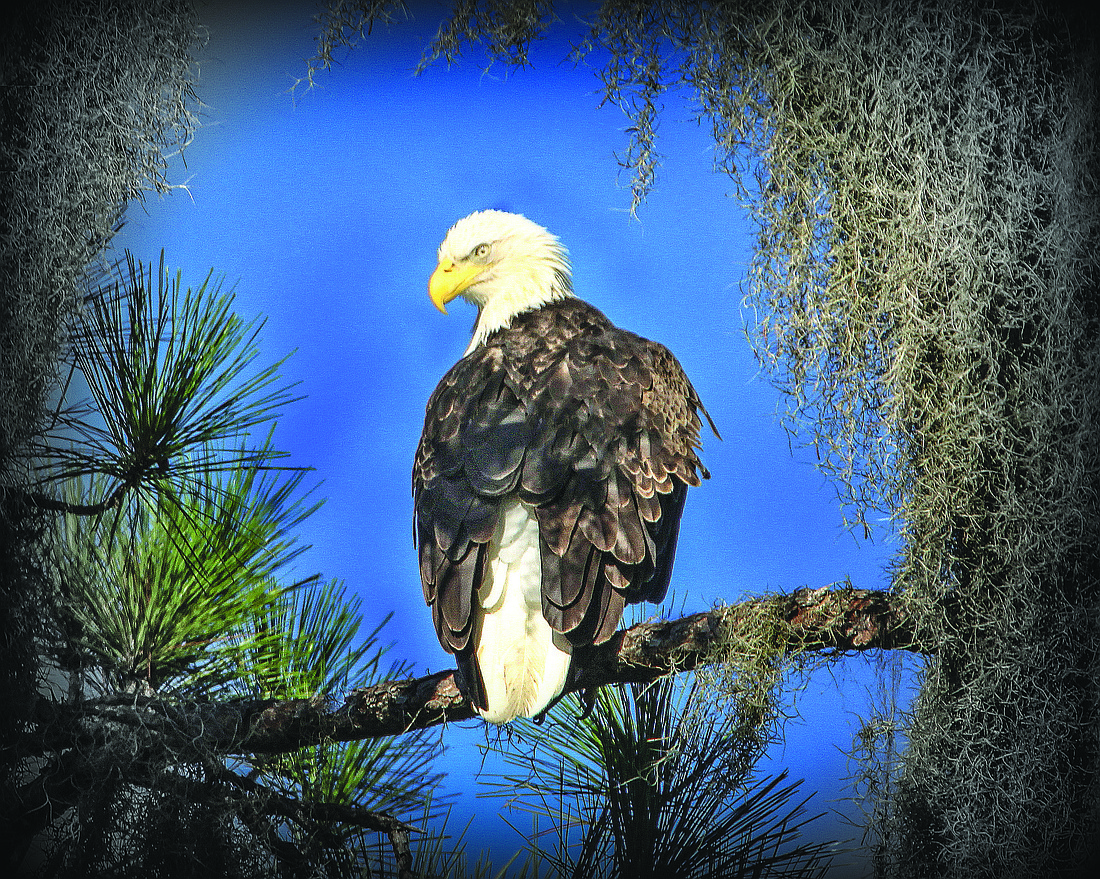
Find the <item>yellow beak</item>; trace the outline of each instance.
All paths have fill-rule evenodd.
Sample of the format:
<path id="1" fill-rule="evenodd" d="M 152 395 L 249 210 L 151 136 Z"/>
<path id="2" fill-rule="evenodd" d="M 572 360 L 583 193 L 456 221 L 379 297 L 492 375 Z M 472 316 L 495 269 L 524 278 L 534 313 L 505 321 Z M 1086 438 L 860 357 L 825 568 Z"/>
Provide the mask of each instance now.
<path id="1" fill-rule="evenodd" d="M 459 295 L 473 283 L 485 268 L 483 265 L 473 264 L 457 265 L 445 257 L 439 263 L 430 278 L 428 288 L 431 301 L 442 313 L 446 314 L 445 304 Z"/>

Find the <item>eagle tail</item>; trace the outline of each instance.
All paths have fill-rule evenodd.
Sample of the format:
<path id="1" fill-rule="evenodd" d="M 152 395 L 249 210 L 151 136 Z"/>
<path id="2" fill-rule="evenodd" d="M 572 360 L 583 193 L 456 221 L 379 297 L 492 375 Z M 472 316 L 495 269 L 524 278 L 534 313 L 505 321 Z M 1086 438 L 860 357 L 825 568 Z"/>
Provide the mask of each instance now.
<path id="1" fill-rule="evenodd" d="M 476 662 L 484 688 L 485 706 L 478 709 L 483 718 L 493 723 L 504 723 L 518 716 L 534 717 L 542 713 L 560 694 L 567 680 L 571 658 L 571 646 L 566 638 L 552 629 L 543 616 L 540 549 L 538 521 L 532 506 L 514 500 L 504 503 L 497 528 L 488 547 L 489 569 L 478 591 L 481 616 L 475 651 Z"/>

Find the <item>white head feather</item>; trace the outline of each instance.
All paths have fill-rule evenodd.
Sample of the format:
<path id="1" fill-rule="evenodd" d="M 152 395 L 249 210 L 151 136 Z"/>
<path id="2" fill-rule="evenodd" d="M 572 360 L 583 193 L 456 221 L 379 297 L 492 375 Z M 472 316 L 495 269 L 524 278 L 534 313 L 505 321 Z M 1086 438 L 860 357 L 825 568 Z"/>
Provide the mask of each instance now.
<path id="1" fill-rule="evenodd" d="M 433 283 L 448 264 L 461 272 L 464 280 L 456 294 L 479 307 L 479 315 L 467 353 L 475 349 L 496 329 L 509 326 L 514 316 L 572 294 L 571 271 L 566 250 L 557 237 L 522 215 L 495 210 L 483 210 L 471 214 L 455 223 L 448 232 L 438 251 L 439 266 L 433 276 Z"/>

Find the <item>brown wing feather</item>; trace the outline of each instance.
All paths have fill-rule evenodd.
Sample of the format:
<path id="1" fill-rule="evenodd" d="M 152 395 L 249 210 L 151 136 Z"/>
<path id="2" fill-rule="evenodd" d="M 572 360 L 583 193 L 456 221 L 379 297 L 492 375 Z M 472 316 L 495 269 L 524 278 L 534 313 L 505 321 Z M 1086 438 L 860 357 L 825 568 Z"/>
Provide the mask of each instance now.
<path id="1" fill-rule="evenodd" d="M 698 457 L 700 413 L 710 419 L 677 361 L 663 346 L 614 327 L 598 310 L 577 299 L 565 299 L 518 316 L 450 370 L 430 398 L 413 472 L 415 529 L 423 587 L 441 644 L 459 658 L 460 685 L 476 705 L 485 698 L 473 650 L 477 633 L 475 593 L 487 569 L 486 551 L 504 500 L 516 497 L 535 507 L 540 527 L 544 617 L 574 644 L 602 643 L 615 632 L 626 604 L 644 600 L 661 601 L 667 590 L 687 488 L 710 476 Z"/>

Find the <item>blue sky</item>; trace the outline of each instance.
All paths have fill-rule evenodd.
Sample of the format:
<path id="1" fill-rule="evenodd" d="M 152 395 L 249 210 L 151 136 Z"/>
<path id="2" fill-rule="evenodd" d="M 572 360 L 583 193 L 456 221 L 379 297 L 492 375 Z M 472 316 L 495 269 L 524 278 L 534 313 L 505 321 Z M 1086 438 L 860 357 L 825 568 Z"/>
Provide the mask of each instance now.
<path id="1" fill-rule="evenodd" d="M 665 343 L 682 362 L 725 439 L 704 436 L 703 457 L 714 478 L 689 494 L 672 588 L 688 613 L 767 591 L 784 592 L 850 578 L 857 587 L 883 587 L 891 544 L 880 535 L 871 542 L 846 531 L 833 489 L 814 468 L 811 450 L 792 449 L 775 416 L 779 398 L 757 369 L 744 334 L 740 284 L 752 249 L 751 229 L 728 177 L 712 171 L 713 143 L 680 95 L 668 95 L 661 120 L 658 188 L 632 220 L 628 180 L 620 176 L 615 153 L 626 149 L 626 118 L 616 106 L 601 107 L 594 70 L 564 61 L 577 28 L 567 21 L 535 49 L 532 69 L 483 71 L 484 59 L 475 53 L 454 69 L 439 64 L 417 78 L 411 73 L 443 13 L 443 5 L 413 4 L 413 18 L 376 31 L 306 92 L 288 93 L 314 48 L 313 3 L 205 10 L 211 40 L 202 55 L 198 94 L 205 104 L 203 126 L 173 174 L 188 189 L 132 207 L 116 244 L 151 262 L 165 247 L 167 263 L 197 285 L 211 268 L 236 285 L 236 308 L 244 318 L 267 315 L 261 342 L 265 364 L 296 348 L 283 373 L 307 396 L 281 415 L 274 441 L 297 464 L 313 466 L 327 502 L 300 530 L 311 548 L 294 573 L 340 577 L 363 600 L 364 632 L 394 613 L 384 635 L 419 674 L 453 666 L 436 640 L 422 596 L 411 535 L 410 469 L 427 399 L 438 380 L 465 349 L 475 313 L 458 302 L 443 317 L 425 294 L 437 247 L 451 223 L 474 210 L 491 207 L 521 212 L 559 235 L 571 253 L 575 290 L 621 326 Z M 845 758 L 872 683 L 865 660 L 854 659 L 810 678 L 796 705 L 801 713 L 769 760 L 819 791 L 819 810 L 840 794 Z M 451 788 L 463 793 L 457 810 L 477 811 L 469 848 L 491 846 L 502 865 L 520 841 L 495 815 L 495 804 L 472 798 L 484 731 L 474 723 L 446 733 Z"/>

